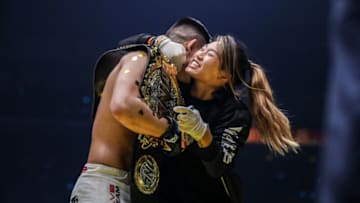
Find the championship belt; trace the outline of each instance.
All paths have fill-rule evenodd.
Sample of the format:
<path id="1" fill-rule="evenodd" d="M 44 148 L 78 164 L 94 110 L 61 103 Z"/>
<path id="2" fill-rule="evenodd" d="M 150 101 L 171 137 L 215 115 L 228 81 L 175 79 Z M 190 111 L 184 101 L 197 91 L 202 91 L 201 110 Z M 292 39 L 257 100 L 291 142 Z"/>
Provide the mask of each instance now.
<path id="1" fill-rule="evenodd" d="M 172 65 L 167 57 L 161 54 L 157 46 L 150 46 L 150 60 L 148 66 L 145 71 L 142 82 L 140 86 L 140 93 L 144 102 L 150 107 L 154 115 L 159 118 L 164 117 L 168 117 L 175 118 L 176 116 L 172 108 L 179 105 L 185 105 L 176 79 L 176 67 Z M 164 155 L 172 150 L 164 139 L 158 138 L 151 136 L 139 134 L 135 142 L 136 146 L 134 149 L 138 150 L 134 154 L 133 160 L 135 164 L 133 174 L 134 182 L 138 190 L 143 194 L 147 196 L 154 196 L 159 185 L 162 160 L 168 158 Z M 184 140 L 185 136 L 173 141 L 181 143 Z"/>
<path id="2" fill-rule="evenodd" d="M 175 114 L 172 108 L 179 105 L 184 105 L 184 101 L 181 95 L 181 93 L 176 77 L 176 67 L 170 63 L 169 59 L 165 56 L 161 54 L 157 46 L 151 46 L 150 52 L 151 56 L 148 66 L 144 74 L 142 82 L 140 86 L 140 93 L 142 97 L 144 102 L 150 107 L 153 112 L 154 116 L 159 118 L 164 117 L 170 117 L 175 119 Z M 166 151 L 170 150 L 166 144 L 163 139 L 156 138 L 152 136 L 143 135 L 139 135 L 138 138 L 141 144 L 141 147 L 144 151 L 150 147 L 162 147 Z"/>
<path id="3" fill-rule="evenodd" d="M 99 59 L 95 67 L 94 82 L 94 97 L 93 112 L 96 112 L 103 88 L 108 75 L 123 56 L 129 52 L 138 50 L 145 51 L 149 57 L 149 62 L 144 73 L 142 81 L 140 85 L 140 93 L 143 100 L 151 109 L 156 117 L 170 117 L 175 119 L 176 115 L 172 108 L 178 105 L 185 105 L 176 79 L 176 67 L 172 65 L 167 57 L 161 54 L 157 46 L 153 45 L 149 46 L 141 44 L 134 44 L 132 45 L 126 45 L 109 51 L 103 54 Z M 138 134 L 133 147 L 133 152 L 131 168 L 131 198 L 133 203 L 142 202 L 158 202 L 157 190 L 160 183 L 160 173 L 163 160 L 167 158 L 166 154 L 171 152 L 172 150 L 168 143 L 172 141 L 141 134 Z M 190 137 L 186 135 L 182 135 L 180 139 L 174 141 L 180 142 L 182 151 L 188 146 L 191 141 Z"/>

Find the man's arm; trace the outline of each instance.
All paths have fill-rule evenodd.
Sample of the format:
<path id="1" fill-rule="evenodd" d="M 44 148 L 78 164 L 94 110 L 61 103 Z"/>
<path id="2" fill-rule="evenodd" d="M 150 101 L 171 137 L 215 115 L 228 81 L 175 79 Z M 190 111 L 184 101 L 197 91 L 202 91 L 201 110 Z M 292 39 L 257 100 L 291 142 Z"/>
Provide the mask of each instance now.
<path id="1" fill-rule="evenodd" d="M 144 51 L 134 51 L 124 56 L 121 60 L 118 65 L 120 69 L 117 74 L 113 90 L 110 106 L 111 111 L 115 119 L 129 129 L 137 133 L 159 137 L 166 131 L 169 125 L 167 120 L 164 118 L 159 119 L 154 115 L 152 111 L 142 100 L 139 91 L 140 84 L 146 67 L 148 62 L 148 57 Z"/>

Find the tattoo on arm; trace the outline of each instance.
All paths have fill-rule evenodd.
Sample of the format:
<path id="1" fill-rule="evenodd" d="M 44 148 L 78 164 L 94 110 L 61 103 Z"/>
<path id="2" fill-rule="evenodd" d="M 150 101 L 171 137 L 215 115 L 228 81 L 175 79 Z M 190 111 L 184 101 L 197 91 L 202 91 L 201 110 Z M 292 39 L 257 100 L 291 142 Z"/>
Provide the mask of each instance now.
<path id="1" fill-rule="evenodd" d="M 140 82 L 137 80 L 136 79 L 135 84 L 136 86 L 140 86 Z"/>

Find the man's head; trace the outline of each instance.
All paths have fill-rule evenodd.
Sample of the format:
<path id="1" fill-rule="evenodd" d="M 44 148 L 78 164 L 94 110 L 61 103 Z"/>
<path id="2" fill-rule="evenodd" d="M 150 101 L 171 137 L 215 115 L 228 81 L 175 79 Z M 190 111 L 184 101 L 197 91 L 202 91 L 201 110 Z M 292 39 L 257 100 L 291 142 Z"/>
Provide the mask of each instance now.
<path id="1" fill-rule="evenodd" d="M 196 19 L 191 17 L 184 17 L 176 22 L 167 30 L 166 35 L 173 41 L 184 45 L 186 52 L 186 58 L 185 65 L 187 65 L 190 59 L 196 51 L 200 49 L 202 46 L 211 41 L 211 36 L 203 23 Z"/>

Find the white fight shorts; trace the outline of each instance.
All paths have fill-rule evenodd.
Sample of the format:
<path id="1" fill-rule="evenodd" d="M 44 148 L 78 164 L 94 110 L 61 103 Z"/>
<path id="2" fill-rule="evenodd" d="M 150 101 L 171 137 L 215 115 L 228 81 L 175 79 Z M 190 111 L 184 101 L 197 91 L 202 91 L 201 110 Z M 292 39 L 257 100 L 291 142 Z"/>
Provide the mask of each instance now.
<path id="1" fill-rule="evenodd" d="M 82 172 L 77 181 L 72 191 L 70 199 L 70 203 L 130 203 L 130 190 L 128 172 L 118 169 L 100 164 L 87 163 L 84 167 Z"/>

